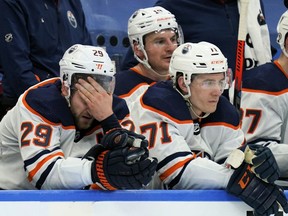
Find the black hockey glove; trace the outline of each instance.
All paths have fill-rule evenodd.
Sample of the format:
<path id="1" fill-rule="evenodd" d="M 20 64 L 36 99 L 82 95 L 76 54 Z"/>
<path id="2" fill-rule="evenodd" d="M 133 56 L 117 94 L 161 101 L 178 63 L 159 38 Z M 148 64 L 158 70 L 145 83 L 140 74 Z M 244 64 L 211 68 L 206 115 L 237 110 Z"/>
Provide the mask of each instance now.
<path id="1" fill-rule="evenodd" d="M 131 131 L 121 128 L 116 128 L 107 132 L 104 136 L 101 141 L 101 143 L 106 149 L 110 149 L 127 146 L 141 147 L 146 148 L 148 147 L 148 142 L 143 135 L 137 134 Z"/>
<path id="2" fill-rule="evenodd" d="M 99 183 L 105 188 L 109 190 L 124 189 L 141 189 L 150 182 L 155 172 L 157 165 L 157 159 L 147 157 L 149 156 L 147 147 L 148 143 L 145 137 L 123 129 L 116 129 L 109 132 L 102 138 L 101 143 L 96 145 L 89 150 L 83 158 L 94 159 L 91 167 L 92 181 L 95 183 Z"/>
<path id="3" fill-rule="evenodd" d="M 246 146 L 244 151 L 245 155 L 245 162 L 252 164 L 252 169 L 258 177 L 270 183 L 274 182 L 278 179 L 280 175 L 280 171 L 276 160 L 273 154 L 269 148 L 261 145 L 251 144 L 250 144 Z"/>
<path id="4" fill-rule="evenodd" d="M 259 216 L 268 216 L 271 214 L 276 214 L 281 207 L 286 214 L 288 211 L 288 203 L 285 195 L 282 189 L 277 185 L 265 182 L 256 176 L 251 170 L 251 165 L 244 162 L 240 167 L 235 170 L 230 179 L 226 191 L 238 197 L 254 209 L 254 215 Z"/>

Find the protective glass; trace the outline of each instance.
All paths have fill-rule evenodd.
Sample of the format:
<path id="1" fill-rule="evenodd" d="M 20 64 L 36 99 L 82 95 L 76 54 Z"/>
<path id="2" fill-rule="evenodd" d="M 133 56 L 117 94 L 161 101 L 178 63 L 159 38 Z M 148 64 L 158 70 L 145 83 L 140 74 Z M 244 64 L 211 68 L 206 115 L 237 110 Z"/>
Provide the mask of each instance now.
<path id="1" fill-rule="evenodd" d="M 221 92 L 223 92 L 226 85 L 226 80 L 221 80 L 217 82 L 218 81 L 212 80 L 206 80 L 202 81 L 199 85 L 202 87 L 200 88 L 207 89 L 216 89 L 214 88 L 219 87 Z"/>
<path id="2" fill-rule="evenodd" d="M 74 85 L 77 83 L 80 78 L 86 81 L 88 77 L 92 77 L 103 89 L 105 89 L 108 94 L 113 94 L 115 86 L 115 77 L 113 76 L 109 76 L 97 74 L 91 74 L 79 73 L 75 73 L 77 74 L 73 74 L 71 80 L 71 89 L 74 89 Z"/>
<path id="3" fill-rule="evenodd" d="M 223 93 L 224 90 L 227 84 L 227 80 L 226 77 L 222 77 L 224 78 L 218 81 L 213 79 L 207 79 L 203 80 L 196 75 L 194 79 L 195 82 L 196 80 L 196 84 L 199 86 L 203 89 L 208 90 L 212 90 L 216 88 L 219 88 L 222 93 Z"/>
<path id="4" fill-rule="evenodd" d="M 148 43 L 152 43 L 154 47 L 160 48 L 168 46 L 178 46 L 183 42 L 181 42 L 182 40 L 179 32 L 177 28 L 172 28 L 168 29 L 163 29 L 157 30 L 151 33 L 153 34 L 157 34 L 157 36 L 153 41 L 147 40 L 145 44 Z M 167 32 L 170 31 L 175 35 L 173 37 L 169 38 L 162 36 L 160 36 Z"/>

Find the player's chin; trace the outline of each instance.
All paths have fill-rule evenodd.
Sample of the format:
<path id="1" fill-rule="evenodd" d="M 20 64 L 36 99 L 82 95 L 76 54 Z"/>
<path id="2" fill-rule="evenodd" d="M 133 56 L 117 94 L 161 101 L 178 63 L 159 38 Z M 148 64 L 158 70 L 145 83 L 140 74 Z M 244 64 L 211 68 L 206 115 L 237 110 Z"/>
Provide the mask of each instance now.
<path id="1" fill-rule="evenodd" d="M 92 125 L 93 119 L 90 119 L 84 118 L 83 117 L 79 119 L 77 123 L 77 128 L 81 130 L 83 130 L 87 129 Z"/>
<path id="2" fill-rule="evenodd" d="M 169 59 L 165 59 L 163 62 L 165 68 L 169 68 L 170 61 L 170 57 Z"/>
<path id="3" fill-rule="evenodd" d="M 216 111 L 217 105 L 218 104 L 210 104 L 207 108 L 205 113 L 212 113 Z"/>

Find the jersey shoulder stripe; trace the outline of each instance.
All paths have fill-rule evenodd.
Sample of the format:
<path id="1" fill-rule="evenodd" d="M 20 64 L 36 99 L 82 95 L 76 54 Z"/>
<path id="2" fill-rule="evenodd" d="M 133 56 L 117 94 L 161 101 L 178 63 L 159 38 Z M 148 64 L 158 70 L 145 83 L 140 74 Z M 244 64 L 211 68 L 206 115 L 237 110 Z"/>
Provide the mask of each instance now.
<path id="1" fill-rule="evenodd" d="M 142 106 L 146 109 L 151 110 L 169 118 L 174 121 L 179 122 L 187 122 L 185 121 L 191 122 L 192 120 L 189 110 L 185 102 L 182 97 L 173 87 L 171 81 L 161 81 L 149 87 L 140 100 Z"/>
<path id="2" fill-rule="evenodd" d="M 143 83 L 140 83 L 134 87 L 126 94 L 119 95 L 119 97 L 124 99 L 128 98 L 141 88 L 143 85 L 143 87 L 148 86 L 150 86 L 146 83 L 142 82 Z M 152 86 L 154 83 L 151 83 Z"/>
<path id="3" fill-rule="evenodd" d="M 132 68 L 130 69 L 125 71 L 117 72 L 115 75 L 116 82 L 114 94 L 115 94 L 122 97 L 126 97 L 130 95 L 136 90 L 143 85 L 149 85 L 156 81 L 154 81 L 149 78 L 144 76 L 137 72 L 138 71 L 134 68 Z"/>
<path id="4" fill-rule="evenodd" d="M 277 95 L 288 91 L 288 83 L 287 81 L 288 77 L 282 68 L 277 61 L 274 61 L 274 63 L 267 63 L 258 67 L 248 70 L 243 73 L 243 91 L 256 92 L 260 92 L 268 94 L 273 94 Z"/>
<path id="5" fill-rule="evenodd" d="M 53 125 L 62 124 L 63 127 L 72 128 L 74 127 L 74 122 L 73 117 L 65 99 L 61 94 L 61 80 L 58 78 L 54 78 L 33 87 L 26 91 L 22 101 L 25 106 L 29 111 L 43 119 L 46 122 Z"/>

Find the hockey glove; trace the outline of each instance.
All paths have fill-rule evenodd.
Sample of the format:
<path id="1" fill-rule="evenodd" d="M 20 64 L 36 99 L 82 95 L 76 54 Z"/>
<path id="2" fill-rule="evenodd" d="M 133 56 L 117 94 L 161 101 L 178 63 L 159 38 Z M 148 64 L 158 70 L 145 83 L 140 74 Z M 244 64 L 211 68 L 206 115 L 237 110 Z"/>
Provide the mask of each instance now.
<path id="1" fill-rule="evenodd" d="M 129 146 L 114 149 L 110 150 L 105 149 L 102 145 L 97 144 L 88 151 L 84 157 L 88 159 L 93 159 L 93 162 L 91 166 L 91 170 L 92 182 L 100 184 L 104 188 L 108 190 L 125 189 L 141 189 L 143 186 L 148 184 L 151 180 L 155 172 L 157 165 L 157 159 L 153 159 L 148 157 L 148 150 L 144 148 L 127 147 Z"/>
<path id="2" fill-rule="evenodd" d="M 141 147 L 146 148 L 148 147 L 148 142 L 143 135 L 137 134 L 131 131 L 121 128 L 116 128 L 107 132 L 104 136 L 101 141 L 101 143 L 106 149 L 110 149 L 127 146 Z"/>
<path id="3" fill-rule="evenodd" d="M 248 144 L 250 145 L 247 145 L 244 151 L 245 155 L 245 162 L 246 162 L 253 165 L 252 167 L 252 171 L 260 178 L 267 182 L 272 183 L 276 181 L 279 177 L 280 175 L 280 171 L 276 160 L 273 154 L 269 148 L 261 145 L 252 144 Z"/>
<path id="4" fill-rule="evenodd" d="M 228 185 L 226 189 L 228 193 L 234 194 L 254 209 L 254 215 L 258 216 L 259 215 L 268 216 L 271 214 L 276 214 L 281 207 L 286 214 L 288 211 L 288 203 L 285 195 L 283 191 L 279 186 L 265 182 L 259 178 L 253 173 L 251 169 L 251 165 L 244 162 L 240 167 L 235 170 L 230 179 Z"/>

